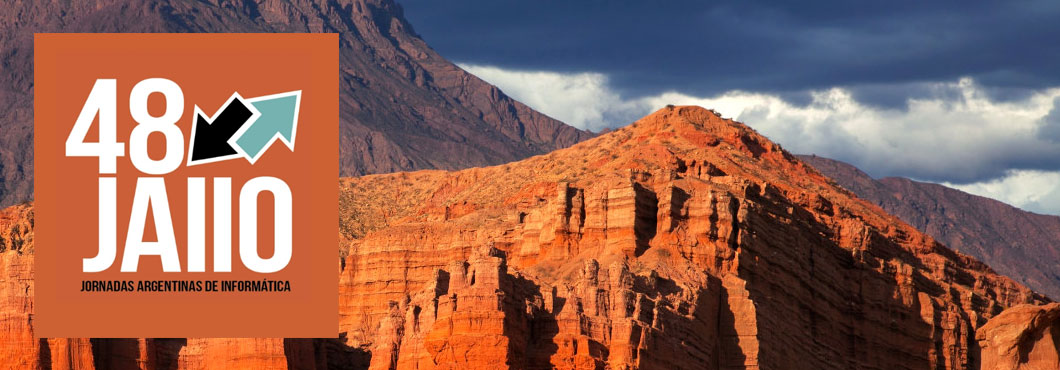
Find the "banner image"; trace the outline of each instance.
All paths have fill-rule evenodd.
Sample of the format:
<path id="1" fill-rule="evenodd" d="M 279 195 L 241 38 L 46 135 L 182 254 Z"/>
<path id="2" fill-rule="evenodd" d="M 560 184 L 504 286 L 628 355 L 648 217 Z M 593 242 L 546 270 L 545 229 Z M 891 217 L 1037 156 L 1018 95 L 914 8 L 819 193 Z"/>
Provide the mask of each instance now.
<path id="1" fill-rule="evenodd" d="M 35 144 L 37 173 L 36 240 L 43 247 L 36 260 L 36 333 L 43 336 L 166 337 L 207 336 L 271 336 L 314 337 L 335 335 L 337 320 L 336 289 L 337 279 L 336 218 L 337 88 L 333 72 L 338 64 L 336 36 L 323 34 L 41 34 L 36 36 Z"/>

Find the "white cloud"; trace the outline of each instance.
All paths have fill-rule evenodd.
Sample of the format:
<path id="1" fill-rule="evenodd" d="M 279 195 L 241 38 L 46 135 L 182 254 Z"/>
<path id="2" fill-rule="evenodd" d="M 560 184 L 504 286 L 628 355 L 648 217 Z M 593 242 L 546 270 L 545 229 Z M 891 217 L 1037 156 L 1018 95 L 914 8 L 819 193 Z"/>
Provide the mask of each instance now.
<path id="1" fill-rule="evenodd" d="M 610 88 L 607 76 L 597 73 L 575 73 L 567 74 L 539 71 L 512 71 L 490 66 L 459 64 L 460 67 L 498 87 L 513 98 L 549 116 L 579 128 L 597 131 L 609 127 L 624 125 L 648 112 L 650 107 L 642 106 L 638 103 L 624 101 Z"/>
<path id="2" fill-rule="evenodd" d="M 500 88 L 513 97 L 542 112 L 576 127 L 598 131 L 603 128 L 622 126 L 668 104 L 705 106 L 747 124 L 796 153 L 816 154 L 849 162 L 876 176 L 902 176 L 959 185 L 962 189 L 1041 212 L 1060 214 L 1060 180 L 1060 158 L 1060 140 L 1051 139 L 1047 132 L 1060 132 L 1060 120 L 1045 119 L 1060 101 L 1060 88 L 1040 90 L 1020 99 L 1005 101 L 994 100 L 970 78 L 926 85 L 937 94 L 921 98 L 910 98 L 902 109 L 883 108 L 858 101 L 851 90 L 838 87 L 810 92 L 810 102 L 805 105 L 793 104 L 774 94 L 737 91 L 702 97 L 673 92 L 641 97 L 623 97 L 612 88 L 606 75 L 595 73 L 560 73 L 544 71 L 516 71 L 487 66 L 460 64 L 463 68 Z"/>
<path id="3" fill-rule="evenodd" d="M 1060 214 L 1060 186 L 1060 171 L 1013 170 L 1005 177 L 987 181 L 969 184 L 958 184 L 942 183 L 946 185 L 973 194 L 995 199 L 1028 211 L 1049 214 Z"/>

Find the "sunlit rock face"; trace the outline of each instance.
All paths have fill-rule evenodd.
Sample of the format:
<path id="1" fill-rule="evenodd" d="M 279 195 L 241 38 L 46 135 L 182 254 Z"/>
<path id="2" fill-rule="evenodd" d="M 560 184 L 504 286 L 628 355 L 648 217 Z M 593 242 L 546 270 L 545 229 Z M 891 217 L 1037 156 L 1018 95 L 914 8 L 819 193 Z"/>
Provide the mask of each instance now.
<path id="1" fill-rule="evenodd" d="M 347 346 L 371 351 L 371 368 L 808 368 L 966 369 L 980 363 L 975 330 L 1009 306 L 1047 300 L 963 254 L 955 253 L 875 206 L 858 199 L 749 128 L 698 107 L 671 107 L 658 111 L 632 125 L 563 150 L 506 165 L 453 172 L 425 171 L 344 179 L 340 185 L 345 258 L 340 287 L 340 319 Z"/>

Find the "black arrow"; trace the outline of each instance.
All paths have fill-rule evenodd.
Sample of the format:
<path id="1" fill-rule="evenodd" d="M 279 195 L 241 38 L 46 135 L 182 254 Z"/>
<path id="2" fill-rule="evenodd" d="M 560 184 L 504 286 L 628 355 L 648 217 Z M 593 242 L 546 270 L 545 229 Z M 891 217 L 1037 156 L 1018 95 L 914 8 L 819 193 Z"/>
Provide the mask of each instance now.
<path id="1" fill-rule="evenodd" d="M 207 161 L 211 159 L 230 156 L 238 154 L 236 150 L 227 142 L 250 118 L 254 114 L 242 99 L 237 96 L 232 98 L 211 123 L 208 118 L 199 113 L 196 117 L 195 129 L 192 140 L 189 165 L 198 162 Z"/>

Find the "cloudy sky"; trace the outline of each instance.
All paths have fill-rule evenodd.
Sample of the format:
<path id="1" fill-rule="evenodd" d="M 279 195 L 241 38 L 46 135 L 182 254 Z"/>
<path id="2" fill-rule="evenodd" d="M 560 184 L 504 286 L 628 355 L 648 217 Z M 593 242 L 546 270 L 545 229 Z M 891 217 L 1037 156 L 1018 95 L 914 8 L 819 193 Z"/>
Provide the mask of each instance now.
<path id="1" fill-rule="evenodd" d="M 876 177 L 899 176 L 942 183 L 1041 213 L 1060 214 L 1060 20 L 1060 2 L 1054 1 L 791 1 L 760 2 L 738 1 L 612 1 L 404 0 L 406 15 L 418 33 L 443 55 L 534 108 L 570 124 L 595 131 L 624 125 L 667 104 L 698 104 L 748 124 L 793 152 L 822 155 L 852 163 Z"/>

